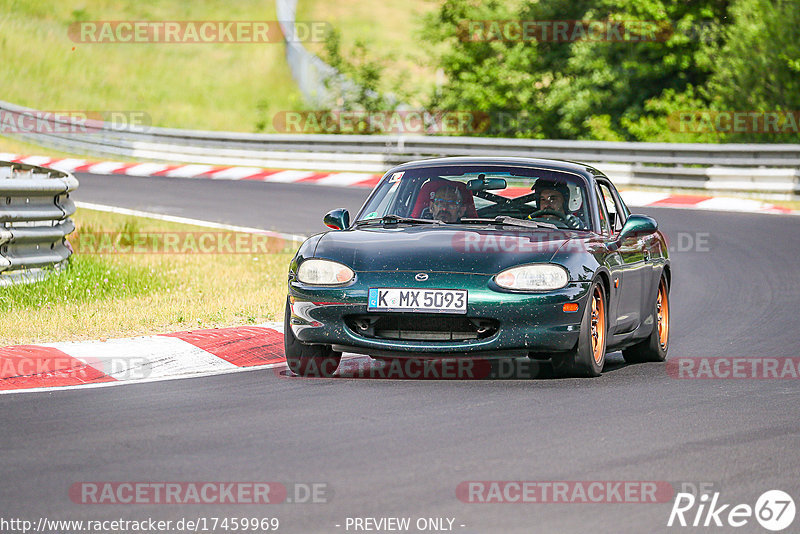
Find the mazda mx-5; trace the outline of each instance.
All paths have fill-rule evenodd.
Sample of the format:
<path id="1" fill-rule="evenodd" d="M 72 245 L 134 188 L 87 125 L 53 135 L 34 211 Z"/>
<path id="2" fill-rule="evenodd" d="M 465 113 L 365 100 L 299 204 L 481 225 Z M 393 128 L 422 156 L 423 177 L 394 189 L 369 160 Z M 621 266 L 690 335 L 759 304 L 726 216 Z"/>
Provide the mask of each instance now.
<path id="1" fill-rule="evenodd" d="M 333 375 L 343 352 L 366 354 L 376 358 L 530 358 L 550 361 L 559 376 L 597 376 L 602 372 L 607 352 L 621 350 L 627 362 L 665 361 L 669 340 L 669 296 L 671 268 L 665 239 L 653 218 L 632 214 L 609 179 L 591 166 L 569 162 L 523 158 L 443 158 L 402 164 L 386 172 L 353 219 L 345 209 L 332 210 L 323 220 L 332 230 L 307 238 L 291 262 L 285 316 L 285 353 L 289 369 L 300 375 Z"/>

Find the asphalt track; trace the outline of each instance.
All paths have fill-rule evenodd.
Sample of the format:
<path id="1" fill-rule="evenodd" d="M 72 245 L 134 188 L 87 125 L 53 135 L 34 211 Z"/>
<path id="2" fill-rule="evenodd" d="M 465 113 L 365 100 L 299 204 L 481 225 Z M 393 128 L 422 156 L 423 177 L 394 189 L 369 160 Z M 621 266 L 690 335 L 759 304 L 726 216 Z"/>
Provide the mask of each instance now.
<path id="1" fill-rule="evenodd" d="M 327 230 L 322 221 L 324 214 L 333 209 L 342 207 L 349 209 L 352 216 L 359 209 L 371 189 L 323 186 L 308 184 L 269 183 L 243 180 L 239 181 L 158 177 L 133 177 L 114 175 L 77 174 L 80 183 L 79 192 L 73 195 L 73 199 L 82 201 L 243 226 L 309 235 Z"/>
<path id="2" fill-rule="evenodd" d="M 451 517 L 456 532 L 594 532 L 625 533 L 684 531 L 665 527 L 673 501 L 656 504 L 467 504 L 455 497 L 458 483 L 477 480 L 570 481 L 666 481 L 678 484 L 712 482 L 725 503 L 753 505 L 763 491 L 782 488 L 800 504 L 800 389 L 798 380 L 677 380 L 667 375 L 664 364 L 625 365 L 615 352 L 601 378 L 588 380 L 537 379 L 465 381 L 290 378 L 270 370 L 120 387 L 0 396 L 0 473 L 0 517 L 67 519 L 172 519 L 206 517 L 279 517 L 282 532 L 345 532 L 346 517 L 425 517 Z M 720 356 L 795 357 L 800 339 L 799 281 L 800 217 L 647 208 L 674 244 L 670 358 Z M 367 191 L 298 185 L 198 180 L 79 176 L 82 185 L 75 199 L 304 234 L 321 229 L 321 215 L 332 207 L 358 208 Z M 66 494 L 71 484 L 83 481 L 264 481 L 326 483 L 332 496 L 328 504 L 220 505 L 77 505 Z M 736 532 L 766 532 L 753 520 Z M 786 533 L 800 530 L 800 516 Z M 691 530 L 727 532 L 731 527 Z"/>

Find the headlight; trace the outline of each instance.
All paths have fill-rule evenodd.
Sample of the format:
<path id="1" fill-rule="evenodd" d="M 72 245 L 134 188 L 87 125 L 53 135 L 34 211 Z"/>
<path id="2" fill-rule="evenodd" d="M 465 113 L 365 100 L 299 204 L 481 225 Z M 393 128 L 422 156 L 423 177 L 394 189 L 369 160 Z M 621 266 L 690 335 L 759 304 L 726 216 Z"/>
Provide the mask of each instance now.
<path id="1" fill-rule="evenodd" d="M 509 289 L 520 290 L 530 290 L 537 291 L 558 289 L 566 286 L 569 281 L 569 277 L 567 271 L 563 267 L 553 264 L 532 264 L 510 268 L 496 275 L 495 280 L 498 286 Z"/>
<path id="2" fill-rule="evenodd" d="M 320 259 L 308 259 L 302 263 L 298 269 L 297 278 L 300 282 L 311 285 L 339 285 L 344 284 L 353 279 L 354 273 L 351 269 L 344 265 L 333 261 Z"/>

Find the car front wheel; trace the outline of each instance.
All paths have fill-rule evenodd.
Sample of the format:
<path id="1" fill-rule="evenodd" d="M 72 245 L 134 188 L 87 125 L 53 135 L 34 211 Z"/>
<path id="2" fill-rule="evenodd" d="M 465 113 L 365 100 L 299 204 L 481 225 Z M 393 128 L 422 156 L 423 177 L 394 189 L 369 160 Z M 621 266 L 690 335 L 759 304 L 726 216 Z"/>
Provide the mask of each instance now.
<path id="1" fill-rule="evenodd" d="M 605 291 L 602 283 L 598 280 L 593 284 L 581 323 L 579 340 L 575 349 L 566 354 L 553 357 L 553 364 L 556 375 L 562 377 L 595 377 L 601 375 L 605 362 L 607 323 Z"/>
<path id="2" fill-rule="evenodd" d="M 291 328 L 291 305 L 287 298 L 284 323 L 284 346 L 287 365 L 292 372 L 302 377 L 332 377 L 338 367 L 341 357 L 341 352 L 333 351 L 330 346 L 305 344 L 296 339 Z"/>

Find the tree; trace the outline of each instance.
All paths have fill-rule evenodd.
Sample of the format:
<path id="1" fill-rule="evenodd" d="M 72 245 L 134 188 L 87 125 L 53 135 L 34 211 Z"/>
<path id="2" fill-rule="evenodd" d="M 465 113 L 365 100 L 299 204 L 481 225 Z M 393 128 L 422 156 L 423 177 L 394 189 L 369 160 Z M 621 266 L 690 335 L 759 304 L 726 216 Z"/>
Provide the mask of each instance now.
<path id="1" fill-rule="evenodd" d="M 556 81 L 546 101 L 546 106 L 559 116 L 559 130 L 564 137 L 591 139 L 636 139 L 644 130 L 636 127 L 641 121 L 672 112 L 665 104 L 689 100 L 695 105 L 705 106 L 705 101 L 695 96 L 692 88 L 704 85 L 712 73 L 711 65 L 702 58 L 707 41 L 715 39 L 727 8 L 727 0 L 698 0 L 691 2 L 672 0 L 599 0 L 586 14 L 587 19 L 617 21 L 622 24 L 653 23 L 658 29 L 654 38 L 644 33 L 645 40 L 615 40 L 581 41 L 573 43 L 563 75 Z"/>
<path id="2" fill-rule="evenodd" d="M 487 133 L 501 136 L 622 140 L 661 134 L 673 105 L 707 106 L 706 99 L 695 88 L 704 86 L 713 72 L 713 65 L 704 59 L 708 39 L 718 39 L 728 6 L 728 0 L 578 0 L 525 0 L 512 6 L 493 1 L 481 4 L 470 0 L 445 0 L 440 9 L 426 22 L 426 32 L 431 40 L 444 40 L 448 45 L 438 59 L 448 81 L 432 98 L 432 105 L 448 109 L 468 107 L 502 117 L 519 117 L 518 121 L 498 121 Z M 466 20 L 509 20 L 525 21 L 612 21 L 614 27 L 655 29 L 652 33 L 631 31 L 644 40 L 619 39 L 612 33 L 609 39 L 591 39 L 523 41 L 459 39 L 459 27 Z"/>
<path id="3" fill-rule="evenodd" d="M 707 85 L 706 96 L 718 110 L 744 112 L 794 112 L 795 116 L 800 108 L 800 4 L 795 0 L 736 0 L 731 7 L 733 22 L 724 30 L 725 38 L 723 44 L 709 50 L 709 61 L 715 70 Z M 784 124 L 779 128 L 787 133 L 751 132 L 733 132 L 725 137 L 730 141 L 773 142 L 799 142 L 798 129 L 790 124 Z"/>
<path id="4" fill-rule="evenodd" d="M 568 56 L 568 47 L 560 43 L 538 42 L 510 33 L 507 22 L 552 20 L 552 13 L 558 12 L 562 18 L 580 19 L 590 2 L 586 0 L 571 1 L 559 0 L 539 3 L 526 1 L 515 4 L 493 0 L 482 2 L 471 0 L 445 0 L 438 11 L 426 18 L 424 34 L 427 40 L 445 45 L 437 60 L 445 75 L 446 82 L 433 96 L 429 105 L 433 109 L 478 111 L 489 113 L 491 120 L 488 130 L 483 135 L 514 137 L 552 137 L 558 134 L 543 105 L 544 99 L 560 65 Z"/>

